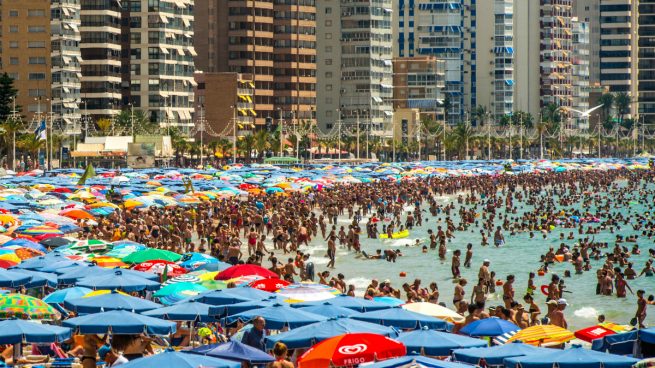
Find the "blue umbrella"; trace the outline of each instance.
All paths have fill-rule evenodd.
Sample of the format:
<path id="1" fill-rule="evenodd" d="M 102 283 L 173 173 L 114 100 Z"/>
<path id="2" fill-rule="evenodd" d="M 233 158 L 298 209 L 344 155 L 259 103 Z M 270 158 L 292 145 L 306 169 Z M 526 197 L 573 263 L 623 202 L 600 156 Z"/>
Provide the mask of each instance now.
<path id="1" fill-rule="evenodd" d="M 156 290 L 161 286 L 158 282 L 146 279 L 146 278 L 125 273 L 121 270 L 117 270 L 112 273 L 106 274 L 94 277 L 88 277 L 81 279 L 76 282 L 76 285 L 91 288 L 95 290 L 109 290 L 120 289 L 129 292 L 145 290 Z"/>
<path id="2" fill-rule="evenodd" d="M 87 294 L 92 292 L 94 290 L 88 288 L 80 287 L 73 287 L 69 288 L 61 289 L 53 292 L 43 298 L 43 301 L 50 304 L 57 304 L 64 303 L 66 300 L 71 299 L 80 298 Z"/>
<path id="3" fill-rule="evenodd" d="M 205 264 L 198 267 L 194 270 L 198 271 L 202 270 L 211 272 L 220 271 L 221 271 L 233 266 L 231 264 L 219 261 L 218 262 L 210 263 Z"/>
<path id="4" fill-rule="evenodd" d="M 442 368 L 472 368 L 468 365 L 450 362 L 435 359 L 413 354 L 403 357 L 386 360 L 366 366 L 368 368 L 382 368 L 419 367 Z"/>
<path id="5" fill-rule="evenodd" d="M 403 329 L 415 329 L 421 327 L 427 327 L 431 329 L 442 330 L 450 330 L 452 325 L 443 320 L 417 313 L 397 307 L 387 309 L 368 312 L 351 317 L 355 319 Z"/>
<path id="6" fill-rule="evenodd" d="M 205 265 L 220 262 L 216 258 L 203 253 L 190 252 L 192 253 L 187 253 L 183 255 L 181 261 L 179 265 L 187 269 L 196 269 L 201 266 Z"/>
<path id="7" fill-rule="evenodd" d="M 22 238 L 15 238 L 3 244 L 2 247 L 10 246 L 14 245 L 26 248 L 34 249 L 35 250 L 45 253 L 47 252 L 47 249 L 42 245 L 34 242 L 28 239 Z"/>
<path id="8" fill-rule="evenodd" d="M 42 324 L 21 320 L 6 320 L 0 322 L 0 344 L 38 343 L 44 343 L 61 342 L 71 337 L 71 330 L 68 328 Z"/>
<path id="9" fill-rule="evenodd" d="M 50 262 L 45 266 L 36 270 L 43 272 L 54 273 L 59 275 L 67 272 L 72 271 L 73 268 L 83 266 L 87 267 L 86 263 L 75 262 L 67 259 L 55 262 Z"/>
<path id="10" fill-rule="evenodd" d="M 510 332 L 520 330 L 520 328 L 511 322 L 495 317 L 491 317 L 475 321 L 461 329 L 459 333 L 474 337 L 485 337 L 489 336 L 494 337 Z"/>
<path id="11" fill-rule="evenodd" d="M 212 306 L 210 305 L 191 300 L 189 301 L 183 302 L 169 306 L 148 311 L 143 313 L 143 315 L 169 320 L 180 321 L 191 321 L 216 322 L 215 318 L 211 317 L 209 311 Z"/>
<path id="12" fill-rule="evenodd" d="M 94 313 L 118 309 L 131 311 L 139 313 L 159 308 L 161 305 L 157 303 L 136 297 L 130 296 L 113 291 L 110 293 L 89 297 L 72 298 L 64 301 L 64 307 L 77 313 Z"/>
<path id="13" fill-rule="evenodd" d="M 109 269 L 100 267 L 94 264 L 88 264 L 88 265 L 77 267 L 72 267 L 64 269 L 65 272 L 61 274 L 57 277 L 58 283 L 61 285 L 67 285 L 74 284 L 78 280 L 90 276 L 98 276 L 102 274 L 113 273 Z"/>
<path id="14" fill-rule="evenodd" d="M 515 357 L 504 359 L 504 363 L 505 367 L 510 368 L 522 367 L 523 368 L 552 368 L 556 367 L 561 368 L 629 368 L 639 361 L 638 359 L 584 349 L 578 346 L 570 349 L 562 350 L 554 350 L 546 353 Z"/>
<path id="15" fill-rule="evenodd" d="M 456 361 L 477 365 L 478 365 L 483 358 L 487 365 L 502 365 L 505 358 L 524 356 L 529 356 L 551 351 L 544 348 L 537 347 L 517 342 L 518 343 L 513 343 L 482 348 L 463 349 L 459 349 L 452 351 Z"/>
<path id="16" fill-rule="evenodd" d="M 70 260 L 63 255 L 57 252 L 52 252 L 42 256 L 31 258 L 22 262 L 13 268 L 34 270 L 38 270 L 59 261 Z"/>
<path id="17" fill-rule="evenodd" d="M 26 274 L 15 272 L 1 268 L 0 269 L 0 287 L 18 288 L 19 287 L 27 284 L 31 281 L 32 277 Z"/>
<path id="18" fill-rule="evenodd" d="M 259 316 L 263 317 L 266 321 L 267 328 L 272 329 L 283 329 L 284 327 L 295 328 L 325 320 L 327 319 L 326 317 L 298 310 L 285 305 L 277 304 L 268 307 L 250 310 L 233 315 L 226 318 L 227 323 L 231 324 L 237 321 L 247 322 Z"/>
<path id="19" fill-rule="evenodd" d="M 464 336 L 431 330 L 424 328 L 423 329 L 407 332 L 400 333 L 396 340 L 402 342 L 407 347 L 407 351 L 409 351 L 431 356 L 446 356 L 451 354 L 452 350 L 460 348 L 471 348 L 488 346 L 487 342 L 482 340 Z"/>
<path id="20" fill-rule="evenodd" d="M 51 287 L 57 287 L 57 279 L 56 275 L 49 273 L 35 271 L 15 268 L 12 268 L 11 271 L 15 273 L 20 273 L 31 277 L 31 281 L 24 285 L 26 289 L 41 287 L 47 285 Z"/>
<path id="21" fill-rule="evenodd" d="M 212 307 L 209 311 L 211 315 L 218 316 L 228 316 L 254 309 L 269 307 L 273 305 L 283 303 L 287 298 L 282 297 L 277 295 L 272 295 L 265 299 L 249 301 L 226 305 L 224 306 L 216 306 Z"/>
<path id="22" fill-rule="evenodd" d="M 238 303 L 247 301 L 260 300 L 266 299 L 273 294 L 252 288 L 229 288 L 231 289 L 216 290 L 200 294 L 192 298 L 193 299 L 208 304 L 218 306 Z"/>
<path id="23" fill-rule="evenodd" d="M 299 308 L 298 310 L 300 310 L 308 312 L 325 316 L 329 318 L 344 317 L 349 317 L 362 314 L 361 313 L 349 308 L 339 307 L 325 303 L 321 305 Z"/>
<path id="24" fill-rule="evenodd" d="M 258 349 L 251 347 L 240 342 L 232 340 L 228 342 L 217 344 L 212 344 L 203 346 L 190 350 L 184 350 L 185 353 L 204 355 L 217 358 L 221 358 L 254 364 L 265 364 L 276 360 L 270 355 Z"/>
<path id="25" fill-rule="evenodd" d="M 171 349 L 155 355 L 142 358 L 136 359 L 122 365 L 123 368 L 197 368 L 201 367 L 222 368 L 241 368 L 241 363 L 233 361 L 199 355 L 172 351 Z"/>
<path id="26" fill-rule="evenodd" d="M 387 309 L 393 306 L 389 304 L 367 300 L 367 299 L 351 297 L 346 295 L 339 295 L 334 298 L 322 301 L 317 301 L 296 303 L 292 304 L 292 307 L 300 308 L 305 307 L 329 304 L 330 305 L 346 308 L 354 310 L 358 312 L 368 312 L 376 310 Z"/>
<path id="27" fill-rule="evenodd" d="M 385 296 L 383 297 L 375 297 L 374 296 L 373 301 L 380 303 L 387 304 L 388 306 L 395 307 L 405 304 L 405 301 L 402 300 L 397 298 Z"/>
<path id="28" fill-rule="evenodd" d="M 369 323 L 346 318 L 331 318 L 326 321 L 308 325 L 275 335 L 266 336 L 266 345 L 268 349 L 272 349 L 276 342 L 282 342 L 287 345 L 290 349 L 303 348 L 308 348 L 321 341 L 328 339 L 332 337 L 349 333 L 374 333 L 389 337 L 396 337 L 397 331 L 390 327 L 381 326 L 377 324 Z"/>
<path id="29" fill-rule="evenodd" d="M 115 310 L 113 311 L 91 314 L 62 321 L 63 325 L 72 328 L 79 334 L 106 334 L 111 332 L 113 334 L 139 334 L 144 333 L 152 335 L 166 335 L 175 333 L 176 329 L 176 323 L 121 310 Z"/>

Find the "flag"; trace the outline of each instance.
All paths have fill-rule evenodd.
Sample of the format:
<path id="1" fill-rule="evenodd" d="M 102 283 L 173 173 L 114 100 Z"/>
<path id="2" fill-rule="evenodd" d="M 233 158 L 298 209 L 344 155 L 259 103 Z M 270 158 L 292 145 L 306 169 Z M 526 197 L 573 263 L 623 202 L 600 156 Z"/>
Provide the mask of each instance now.
<path id="1" fill-rule="evenodd" d="M 46 140 L 47 138 L 46 120 L 42 120 L 37 127 L 34 133 L 36 138 L 39 140 Z"/>
<path id="2" fill-rule="evenodd" d="M 185 178 L 184 177 L 183 182 L 185 188 L 185 192 L 187 193 L 190 192 L 195 193 L 195 191 L 192 182 L 190 178 Z"/>
<path id="3" fill-rule="evenodd" d="M 84 172 L 77 185 L 84 185 L 87 179 L 95 176 L 96 174 L 92 164 L 89 164 L 86 168 Z"/>

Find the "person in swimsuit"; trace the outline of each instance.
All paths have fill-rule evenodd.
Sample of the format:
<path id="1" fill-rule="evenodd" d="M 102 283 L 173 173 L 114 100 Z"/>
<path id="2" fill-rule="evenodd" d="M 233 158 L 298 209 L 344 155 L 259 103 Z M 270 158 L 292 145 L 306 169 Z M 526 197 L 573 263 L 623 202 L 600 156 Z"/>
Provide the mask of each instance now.
<path id="1" fill-rule="evenodd" d="M 288 350 L 286 345 L 281 342 L 277 342 L 273 349 L 273 354 L 275 358 L 275 361 L 268 364 L 266 368 L 294 368 L 293 363 L 288 360 Z"/>

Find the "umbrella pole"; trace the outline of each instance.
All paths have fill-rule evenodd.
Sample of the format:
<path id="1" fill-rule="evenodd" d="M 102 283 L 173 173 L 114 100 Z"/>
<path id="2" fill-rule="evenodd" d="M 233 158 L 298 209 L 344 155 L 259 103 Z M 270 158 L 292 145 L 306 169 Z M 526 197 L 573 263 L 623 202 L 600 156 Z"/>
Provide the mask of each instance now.
<path id="1" fill-rule="evenodd" d="M 190 333 L 189 340 L 189 345 L 192 347 L 194 347 L 193 342 L 193 338 L 194 334 L 193 333 L 194 329 L 195 321 L 193 321 L 190 323 L 190 327 L 189 332 Z"/>
<path id="2" fill-rule="evenodd" d="M 14 366 L 19 366 L 18 361 L 19 361 L 22 354 L 22 343 L 20 342 L 13 345 L 13 360 Z"/>

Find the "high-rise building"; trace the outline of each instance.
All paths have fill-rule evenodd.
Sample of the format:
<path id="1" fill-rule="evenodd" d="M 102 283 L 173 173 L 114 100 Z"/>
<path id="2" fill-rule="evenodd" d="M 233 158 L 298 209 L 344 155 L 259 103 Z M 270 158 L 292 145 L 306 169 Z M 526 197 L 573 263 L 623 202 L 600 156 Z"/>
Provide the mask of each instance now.
<path id="1" fill-rule="evenodd" d="M 43 114 L 50 111 L 51 88 L 50 27 L 50 0 L 2 0 L 0 4 L 0 72 L 6 73 L 14 79 L 14 86 L 18 91 L 16 102 L 21 108 L 21 113 L 28 121 L 32 121 L 39 112 Z"/>
<path id="2" fill-rule="evenodd" d="M 638 15 L 637 0 L 601 0 L 600 9 L 601 32 L 600 49 L 600 82 L 602 86 L 607 86 L 610 93 L 626 93 L 633 98 L 638 98 L 638 37 L 637 32 L 639 19 Z M 634 105 L 630 105 L 630 116 L 635 115 Z"/>
<path id="3" fill-rule="evenodd" d="M 81 24 L 80 29 L 81 39 L 79 45 L 81 53 L 81 101 L 80 106 L 84 115 L 89 115 L 92 119 L 109 118 L 117 114 L 120 110 L 122 105 L 121 86 L 121 4 L 113 0 L 80 0 L 81 10 Z"/>
<path id="4" fill-rule="evenodd" d="M 590 27 L 588 22 L 580 21 L 574 17 L 572 21 L 572 55 L 571 60 L 572 68 L 571 72 L 572 86 L 572 107 L 577 110 L 581 111 L 585 111 L 589 109 L 590 78 Z M 575 119 L 578 122 L 570 128 L 589 129 L 589 119 Z"/>
<path id="5" fill-rule="evenodd" d="M 196 15 L 194 26 L 199 39 L 196 44 L 198 55 L 195 59 L 199 70 L 210 72 L 227 72 L 252 75 L 255 84 L 253 100 L 256 124 L 262 125 L 268 120 L 283 117 L 293 123 L 300 120 L 308 121 L 313 119 L 316 106 L 316 7 L 315 0 L 195 0 Z"/>
<path id="6" fill-rule="evenodd" d="M 394 69 L 393 80 L 394 89 L 393 92 L 393 107 L 395 112 L 399 109 L 414 109 L 418 110 L 420 116 L 419 121 L 422 119 L 428 119 L 440 122 L 444 119 L 442 103 L 443 103 L 443 95 L 442 91 L 445 85 L 445 63 L 432 56 L 419 56 L 413 57 L 393 58 L 393 65 Z"/>
<path id="7" fill-rule="evenodd" d="M 467 31 L 475 28 L 477 12 L 475 8 L 476 0 L 399 0 L 394 2 L 394 57 L 433 56 L 445 62 L 445 77 L 444 98 L 451 104 L 446 114 L 449 124 L 455 124 L 464 116 L 465 102 L 464 96 L 466 83 L 475 83 L 475 79 L 470 73 L 471 69 L 471 63 L 474 59 L 475 47 L 471 48 L 471 38 L 475 38 L 475 32 Z M 475 94 L 475 90 L 468 90 L 468 96 Z"/>
<path id="8" fill-rule="evenodd" d="M 596 86 L 600 85 L 600 59 L 597 57 L 600 52 L 600 4 L 601 0 L 573 0 L 572 15 L 578 18 L 578 21 L 588 23 L 589 39 L 589 52 L 591 57 L 589 64 L 589 81 L 591 86 Z"/>
<path id="9" fill-rule="evenodd" d="M 560 107 L 572 107 L 572 82 L 571 77 L 572 67 L 571 63 L 572 43 L 572 32 L 571 28 L 572 8 L 571 0 L 541 0 L 541 15 L 540 19 L 541 29 L 541 61 L 540 65 L 541 73 L 541 103 L 542 107 L 550 104 L 554 104 Z"/>
<path id="10" fill-rule="evenodd" d="M 638 95 L 632 95 L 639 105 L 637 113 L 645 124 L 655 124 L 655 0 L 640 0 L 638 8 L 638 61 L 637 65 L 639 77 Z"/>
<path id="11" fill-rule="evenodd" d="M 392 76 L 392 0 L 355 0 L 351 1 L 325 0 L 318 2 L 317 15 L 317 46 L 319 50 L 317 61 L 319 73 L 317 80 L 317 118 L 319 126 L 323 129 L 330 129 L 337 123 L 352 125 L 359 121 L 364 124 L 364 129 L 369 135 L 391 137 L 393 83 Z"/>
<path id="12" fill-rule="evenodd" d="M 131 89 L 130 99 L 134 106 L 148 113 L 153 121 L 158 121 L 162 127 L 176 127 L 187 133 L 193 127 L 194 95 L 194 59 L 196 52 L 193 45 L 194 33 L 194 0 L 132 0 L 130 4 L 130 18 L 131 32 L 123 37 L 129 40 L 129 53 L 131 61 L 130 85 Z"/>
<path id="13" fill-rule="evenodd" d="M 51 38 L 52 86 L 52 108 L 54 121 L 59 123 L 59 127 L 68 135 L 79 134 L 79 126 L 75 124 L 80 118 L 79 104 L 81 100 L 81 65 L 82 59 L 79 45 L 81 40 L 80 33 L 81 20 L 80 15 L 81 6 L 78 0 L 60 0 L 51 4 L 51 18 L 50 22 Z"/>

